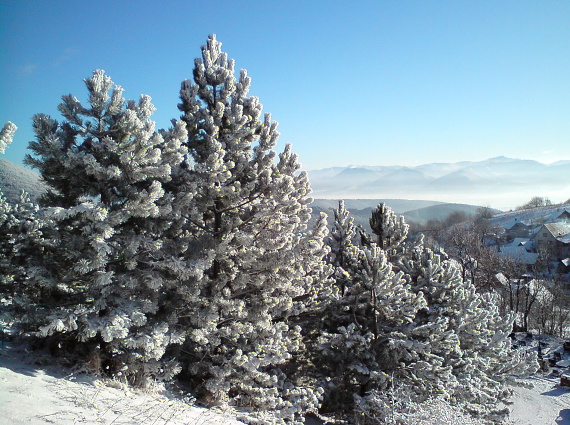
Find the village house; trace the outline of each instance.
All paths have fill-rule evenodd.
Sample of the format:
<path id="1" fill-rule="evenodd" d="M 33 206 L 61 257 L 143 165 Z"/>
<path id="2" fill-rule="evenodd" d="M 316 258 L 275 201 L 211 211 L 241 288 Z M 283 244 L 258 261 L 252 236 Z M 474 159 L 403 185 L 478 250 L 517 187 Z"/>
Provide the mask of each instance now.
<path id="1" fill-rule="evenodd" d="M 537 260 L 538 254 L 534 248 L 534 243 L 532 239 L 526 238 L 516 238 L 510 242 L 498 247 L 498 255 L 501 257 L 508 257 L 520 264 L 524 264 L 531 267 Z"/>
<path id="2" fill-rule="evenodd" d="M 546 250 L 550 252 L 558 259 L 562 259 L 566 257 L 570 254 L 570 223 L 563 221 L 544 224 L 536 234 L 535 237 L 535 245 L 537 250 Z"/>
<path id="3" fill-rule="evenodd" d="M 531 236 L 531 226 L 519 221 L 515 218 L 515 222 L 509 227 L 505 229 L 505 235 L 508 240 L 512 240 L 516 238 L 527 238 Z"/>
<path id="4" fill-rule="evenodd" d="M 545 223 L 559 223 L 561 222 L 570 224 L 570 210 L 567 206 L 563 206 L 563 207 L 556 208 L 544 222 Z"/>

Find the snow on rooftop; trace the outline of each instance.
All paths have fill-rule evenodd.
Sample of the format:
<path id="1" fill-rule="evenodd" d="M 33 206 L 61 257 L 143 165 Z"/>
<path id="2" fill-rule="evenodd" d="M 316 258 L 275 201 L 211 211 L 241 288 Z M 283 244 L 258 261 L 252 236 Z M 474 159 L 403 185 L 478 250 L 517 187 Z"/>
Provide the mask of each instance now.
<path id="1" fill-rule="evenodd" d="M 521 245 L 516 245 L 513 243 L 501 247 L 501 251 L 497 253 L 499 256 L 511 258 L 520 263 L 527 264 L 534 264 L 538 257 L 538 253 L 528 252 L 525 246 Z"/>
<path id="2" fill-rule="evenodd" d="M 524 246 L 532 242 L 527 238 L 515 238 L 512 243 L 513 246 Z"/>
<path id="3" fill-rule="evenodd" d="M 545 227 L 551 232 L 554 237 L 565 236 L 569 234 L 570 234 L 570 224 L 567 224 L 563 222 L 559 222 L 555 223 L 549 223 L 545 224 Z"/>

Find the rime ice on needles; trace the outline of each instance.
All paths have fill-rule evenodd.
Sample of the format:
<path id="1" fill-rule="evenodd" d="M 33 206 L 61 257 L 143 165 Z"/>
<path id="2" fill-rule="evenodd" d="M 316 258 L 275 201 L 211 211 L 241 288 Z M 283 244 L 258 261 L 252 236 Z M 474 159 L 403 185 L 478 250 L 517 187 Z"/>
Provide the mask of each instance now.
<path id="1" fill-rule="evenodd" d="M 200 249 L 199 255 L 208 262 L 202 276 L 196 276 L 190 286 L 198 288 L 199 294 L 188 302 L 186 351 L 189 370 L 199 389 L 217 401 L 255 407 L 258 411 L 272 410 L 277 422 L 287 419 L 298 420 L 305 409 L 316 409 L 317 394 L 311 389 L 299 387 L 293 392 L 292 384 L 279 368 L 302 347 L 300 329 L 290 324 L 289 317 L 303 311 L 321 270 L 326 249 L 323 244 L 324 221 L 320 221 L 318 229 L 308 232 L 310 189 L 306 173 L 298 173 L 300 166 L 289 144 L 277 159 L 273 150 L 278 138 L 277 125 L 268 114 L 261 118 L 262 107 L 257 98 L 247 96 L 251 80 L 243 70 L 236 80 L 233 63 L 221 49 L 221 44 L 212 35 L 202 50 L 202 59 L 196 59 L 193 79 L 182 83 L 180 108 L 188 133 L 187 147 L 194 163 L 184 178 L 187 185 L 199 188 L 185 215 L 188 219 L 188 228 Z"/>
<path id="2" fill-rule="evenodd" d="M 12 142 L 14 134 L 17 129 L 16 125 L 9 121 L 3 126 L 4 127 L 0 131 L 0 153 L 4 153 L 8 145 Z"/>
<path id="3" fill-rule="evenodd" d="M 140 384 L 151 378 L 167 378 L 177 371 L 169 358 L 164 357 L 166 347 L 181 340 L 181 335 L 175 330 L 176 318 L 165 304 L 180 297 L 179 274 L 168 267 L 178 252 L 172 243 L 169 229 L 179 227 L 170 215 L 177 195 L 169 190 L 172 172 L 183 160 L 187 150 L 180 145 L 187 134 L 180 124 L 170 131 L 156 132 L 150 118 L 155 108 L 145 94 L 137 101 L 125 101 L 122 96 L 123 91 L 100 69 L 85 81 L 89 96 L 89 104 L 86 108 L 72 95 L 63 96 L 63 101 L 58 108 L 65 120 L 59 123 L 47 115 L 39 114 L 34 117 L 36 140 L 29 145 L 35 156 L 27 155 L 26 162 L 39 170 L 51 189 L 41 200 L 46 209 L 44 215 L 52 221 L 46 232 L 53 248 L 36 253 L 37 260 L 27 293 L 42 306 L 36 317 L 39 334 L 66 341 L 75 339 L 83 342 L 84 350 L 92 352 L 113 366 L 108 372 L 118 374 Z M 39 287 L 49 287 L 53 298 L 38 299 Z"/>
<path id="4" fill-rule="evenodd" d="M 330 259 L 336 269 L 335 280 L 338 288 L 321 318 L 322 327 L 315 349 L 321 354 L 313 361 L 327 380 L 324 408 L 333 411 L 357 411 L 362 422 L 373 424 L 389 419 L 391 393 L 397 388 L 405 392 L 411 401 L 420 402 L 437 395 L 446 398 L 448 402 L 477 415 L 493 419 L 499 418 L 506 413 L 496 408 L 508 395 L 505 385 L 513 374 L 522 376 L 536 370 L 536 361 L 511 350 L 508 334 L 512 325 L 512 318 L 499 316 L 496 299 L 478 293 L 470 281 L 463 279 L 456 263 L 424 247 L 422 239 L 414 244 L 403 244 L 408 226 L 382 204 L 373 213 L 371 225 L 384 249 L 364 238 L 365 245 L 361 247 L 352 244 L 353 226 L 342 202 L 335 214 L 335 223 L 330 240 L 332 251 Z M 339 263 L 341 258 L 345 266 L 341 269 Z M 339 279 L 338 270 L 344 271 Z"/>
<path id="5" fill-rule="evenodd" d="M 386 250 L 393 250 L 402 244 L 402 242 L 406 239 L 409 227 L 405 222 L 402 216 L 398 216 L 384 203 L 380 203 L 372 212 L 369 222 L 373 233 L 378 237 L 376 242 L 379 247 Z"/>

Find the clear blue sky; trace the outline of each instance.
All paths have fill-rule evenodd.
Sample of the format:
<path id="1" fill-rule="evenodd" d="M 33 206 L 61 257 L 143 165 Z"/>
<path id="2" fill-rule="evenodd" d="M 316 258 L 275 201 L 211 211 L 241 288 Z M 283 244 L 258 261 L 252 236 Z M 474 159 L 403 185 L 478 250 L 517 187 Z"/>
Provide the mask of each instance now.
<path id="1" fill-rule="evenodd" d="M 62 95 L 70 93 L 86 102 L 86 90 L 82 81 L 98 68 L 104 69 L 124 89 L 126 98 L 137 98 L 142 93 L 150 95 L 158 111 L 153 116 L 158 128 L 169 126 L 171 118 L 179 118 L 178 93 L 181 81 L 192 76 L 193 61 L 209 34 L 215 33 L 238 68 L 246 68 L 252 78 L 251 94 L 258 96 L 265 109 L 280 125 L 280 150 L 286 141 L 292 144 L 306 170 L 349 165 L 411 165 L 440 161 L 481 160 L 499 155 L 550 162 L 570 159 L 570 1 L 330 1 L 252 1 L 244 0 L 196 1 L 119 1 L 1 0 L 0 5 L 0 125 L 9 120 L 19 126 L 14 142 L 3 157 L 19 164 L 32 137 L 31 115 L 42 112 L 60 118 L 56 108 Z"/>

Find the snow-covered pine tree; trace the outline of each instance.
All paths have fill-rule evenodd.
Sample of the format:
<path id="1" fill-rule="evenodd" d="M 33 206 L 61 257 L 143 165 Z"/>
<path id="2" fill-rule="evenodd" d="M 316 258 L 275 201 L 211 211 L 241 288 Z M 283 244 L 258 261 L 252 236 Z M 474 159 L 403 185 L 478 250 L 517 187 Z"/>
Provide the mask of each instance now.
<path id="1" fill-rule="evenodd" d="M 0 191 L 0 294 L 4 299 L 3 305 L 11 301 L 6 298 L 12 299 L 9 295 L 13 283 L 15 271 L 12 262 L 14 255 L 14 244 L 12 240 L 13 236 L 13 229 L 16 227 L 17 219 L 14 215 L 14 207 L 4 198 Z M 0 132 L 0 153 L 4 153 L 8 145 L 12 142 L 14 134 L 17 128 L 13 123 L 7 122 Z"/>
<path id="2" fill-rule="evenodd" d="M 4 198 L 0 191 L 0 296 L 3 298 L 2 305 L 10 304 L 13 295 L 11 290 L 16 272 L 15 268 L 12 263 L 13 256 L 13 230 L 16 226 L 17 220 L 13 213 L 13 206 Z"/>
<path id="3" fill-rule="evenodd" d="M 40 230 L 42 221 L 38 213 L 38 207 L 33 203 L 25 192 L 21 193 L 19 201 L 14 203 L 7 202 L 0 191 L 0 293 L 1 303 L 0 314 L 4 323 L 13 323 L 17 314 L 21 312 L 19 308 L 22 304 L 26 304 L 20 289 L 26 277 L 26 264 L 31 253 L 40 248 L 42 239 L 42 234 Z M 0 153 L 4 153 L 7 146 L 12 142 L 17 127 L 9 121 L 0 132 Z"/>
<path id="4" fill-rule="evenodd" d="M 421 397 L 427 398 L 438 393 L 446 395 L 451 403 L 465 408 L 471 413 L 499 420 L 507 411 L 497 410 L 500 402 L 508 398 L 509 393 L 504 383 L 516 383 L 514 376 L 524 376 L 537 370 L 537 360 L 511 348 L 511 341 L 508 336 L 512 329 L 513 316 L 502 317 L 499 313 L 497 300 L 491 296 L 477 293 L 474 284 L 462 278 L 459 265 L 455 261 L 444 258 L 444 253 L 436 254 L 420 242 L 403 257 L 399 267 L 406 272 L 414 292 L 424 294 L 428 304 L 427 310 L 416 317 L 415 326 L 411 335 L 424 349 L 417 352 L 413 361 L 406 368 L 414 373 L 410 375 L 414 391 Z"/>
<path id="5" fill-rule="evenodd" d="M 400 247 L 398 254 L 389 261 L 385 252 L 372 243 L 359 248 L 359 264 L 345 293 L 336 292 L 337 299 L 331 298 L 322 320 L 323 329 L 317 345 L 320 355 L 315 361 L 328 384 L 324 406 L 326 410 L 358 413 L 358 423 L 374 424 L 391 418 L 403 400 L 394 400 L 404 394 L 410 401 L 419 402 L 438 396 L 472 413 L 498 419 L 503 412 L 497 409 L 498 403 L 508 397 L 504 385 L 515 375 L 523 375 L 536 369 L 536 362 L 511 349 L 508 336 L 513 319 L 501 317 L 493 298 L 478 294 L 471 282 L 463 280 L 456 264 L 424 247 L 421 239 L 416 245 Z M 336 212 L 335 234 L 349 234 L 350 222 L 342 208 Z"/>
<path id="6" fill-rule="evenodd" d="M 406 353 L 414 345 L 408 336 L 416 314 L 426 306 L 423 295 L 412 293 L 402 273 L 395 273 L 384 251 L 374 243 L 369 246 L 357 247 L 350 242 L 354 234 L 354 226 L 342 201 L 335 213 L 335 223 L 329 241 L 333 255 L 329 257 L 338 274 L 340 259 L 344 264 L 342 279 L 335 279 L 336 289 L 332 293 L 321 319 L 321 332 L 315 345 L 316 357 L 313 361 L 326 381 L 326 396 L 323 407 L 326 412 L 351 412 L 358 400 L 371 391 L 384 391 L 391 386 L 392 375 L 398 371 Z"/>
<path id="7" fill-rule="evenodd" d="M 292 325 L 292 317 L 304 311 L 310 303 L 324 267 L 323 258 L 327 251 L 323 241 L 326 229 L 324 219 L 319 220 L 317 229 L 307 231 L 310 214 L 309 182 L 305 172 L 299 173 L 298 159 L 288 144 L 276 161 L 274 149 L 278 138 L 277 126 L 268 113 L 261 119 L 262 107 L 257 98 L 249 96 L 250 79 L 244 69 L 236 80 L 233 62 L 221 49 L 221 44 L 213 34 L 202 48 L 202 59 L 196 59 L 192 79 L 182 83 L 180 108 L 188 133 L 187 146 L 194 162 L 188 170 L 187 184 L 196 188 L 196 194 L 186 213 L 191 234 L 202 249 L 199 254 L 204 262 L 204 274 L 192 284 L 199 292 L 188 299 L 186 318 L 187 340 L 184 347 L 189 376 L 199 394 L 216 402 L 248 406 L 259 412 L 273 410 L 274 420 L 299 420 L 303 411 L 316 409 L 318 393 L 308 388 L 294 387 L 283 372 L 292 360 L 292 356 L 302 348 L 301 329 Z"/>
<path id="8" fill-rule="evenodd" d="M 409 227 L 405 222 L 404 217 L 396 215 L 391 208 L 384 203 L 379 203 L 377 207 L 371 212 L 371 217 L 369 221 L 372 232 L 376 237 L 376 244 L 382 249 L 386 251 L 392 251 L 399 247 L 405 240 L 407 236 Z"/>
<path id="9" fill-rule="evenodd" d="M 333 277 L 336 282 L 336 289 L 339 290 L 341 295 L 345 293 L 347 287 L 352 282 L 352 277 L 357 270 L 357 266 L 359 251 L 358 247 L 353 243 L 356 237 L 356 227 L 352 218 L 348 210 L 346 210 L 344 201 L 340 199 L 338 209 L 333 209 L 334 219 L 333 225 L 327 243 L 330 248 L 330 253 L 328 257 L 328 261 L 334 269 L 334 273 Z"/>
<path id="10" fill-rule="evenodd" d="M 175 311 L 168 303 L 182 290 L 172 259 L 178 255 L 168 232 L 172 225 L 172 204 L 176 204 L 175 195 L 164 190 L 174 168 L 179 167 L 186 151 L 180 144 L 187 137 L 184 125 L 180 123 L 163 136 L 154 130 L 154 122 L 149 119 L 155 110 L 148 96 L 141 96 L 139 102 L 123 100 L 121 87 L 115 85 L 103 71 L 97 70 L 85 81 L 89 94 L 89 104 L 86 108 L 72 95 L 65 96 L 58 108 L 64 118 L 62 124 L 41 113 L 33 118 L 36 141 L 29 144 L 34 156 L 28 155 L 24 161 L 38 170 L 51 189 L 42 199 L 45 217 L 49 222 L 49 242 L 43 251 L 36 253 L 35 263 L 30 270 L 26 291 L 32 302 L 28 321 L 36 326 L 36 336 L 57 341 L 59 346 L 72 346 L 75 353 L 81 352 L 98 357 L 106 372 L 127 378 L 133 383 L 144 385 L 147 378 L 168 378 L 176 371 L 174 365 L 163 361 L 167 346 L 182 342 L 182 334 L 174 329 L 177 319 Z"/>
<path id="11" fill-rule="evenodd" d="M 23 312 L 22 307 L 27 304 L 21 289 L 25 283 L 28 259 L 36 252 L 41 249 L 43 238 L 41 229 L 43 224 L 37 205 L 30 201 L 28 194 L 22 192 L 19 201 L 14 203 L 7 202 L 0 191 L 0 295 L 3 307 L 0 312 L 5 323 L 13 323 L 17 315 Z"/>

